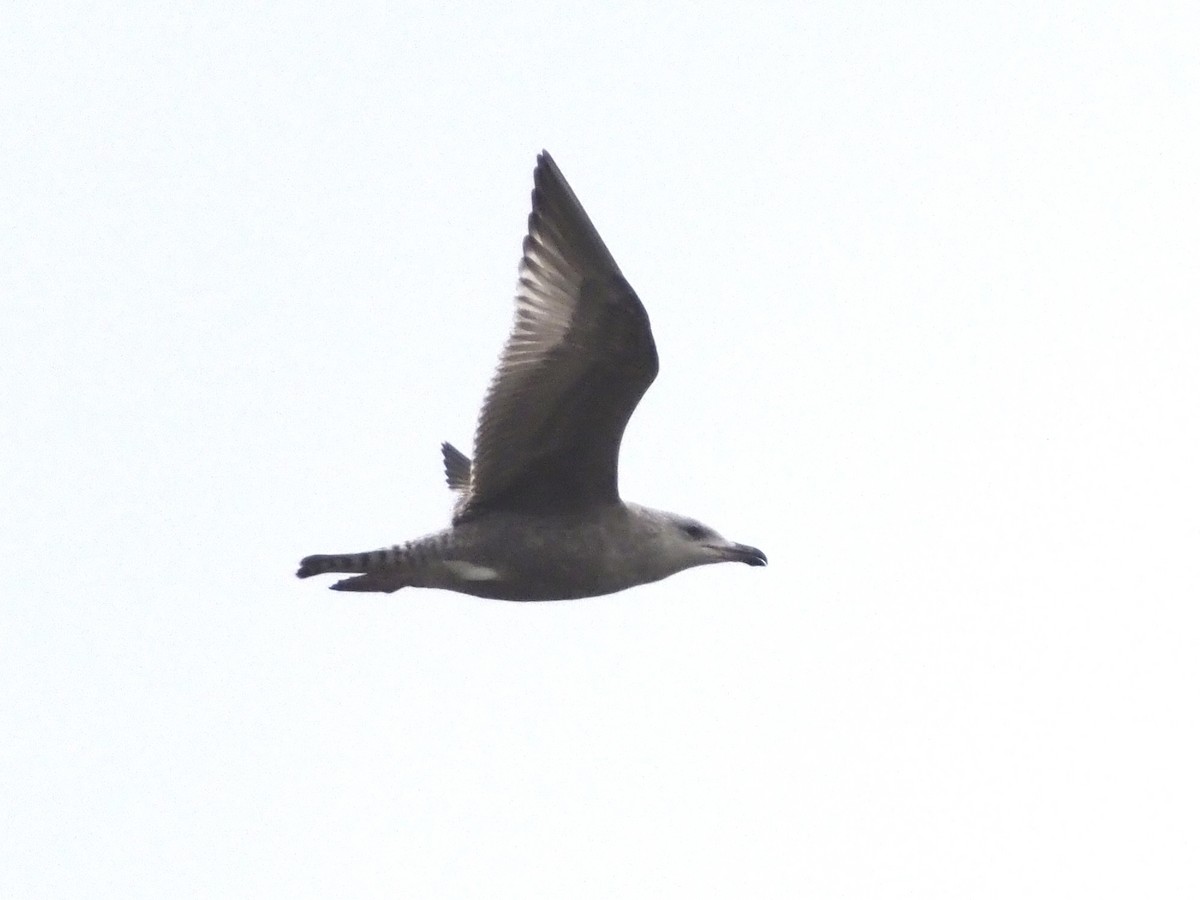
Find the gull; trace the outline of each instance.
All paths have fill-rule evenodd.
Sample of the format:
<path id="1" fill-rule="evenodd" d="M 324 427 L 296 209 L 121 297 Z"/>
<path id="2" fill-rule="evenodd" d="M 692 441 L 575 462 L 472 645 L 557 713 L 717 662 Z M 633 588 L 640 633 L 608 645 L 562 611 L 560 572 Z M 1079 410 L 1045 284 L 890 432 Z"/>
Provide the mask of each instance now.
<path id="1" fill-rule="evenodd" d="M 692 567 L 728 561 L 763 567 L 767 558 L 758 548 L 730 541 L 693 518 L 624 502 L 618 493 L 618 456 L 626 423 L 658 372 L 658 356 L 647 313 L 550 154 L 542 151 L 535 166 L 532 207 L 519 268 L 514 323 L 479 416 L 472 460 L 447 443 L 442 445 L 446 482 L 457 495 L 450 527 L 405 543 L 361 553 L 307 556 L 296 575 L 301 578 L 327 573 L 356 573 L 330 586 L 336 591 L 391 592 L 407 587 L 438 588 L 486 598 L 515 601 L 565 600 L 603 595 L 659 580 Z"/>

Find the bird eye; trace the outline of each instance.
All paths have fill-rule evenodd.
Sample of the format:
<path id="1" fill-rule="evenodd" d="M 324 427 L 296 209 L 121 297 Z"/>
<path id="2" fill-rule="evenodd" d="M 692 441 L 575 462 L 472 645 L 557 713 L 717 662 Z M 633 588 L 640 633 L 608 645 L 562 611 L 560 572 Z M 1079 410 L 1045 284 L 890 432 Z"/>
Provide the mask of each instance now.
<path id="1" fill-rule="evenodd" d="M 689 524 L 684 526 L 684 531 L 687 536 L 693 539 L 702 539 L 706 534 L 706 530 L 703 526 L 696 524 Z"/>

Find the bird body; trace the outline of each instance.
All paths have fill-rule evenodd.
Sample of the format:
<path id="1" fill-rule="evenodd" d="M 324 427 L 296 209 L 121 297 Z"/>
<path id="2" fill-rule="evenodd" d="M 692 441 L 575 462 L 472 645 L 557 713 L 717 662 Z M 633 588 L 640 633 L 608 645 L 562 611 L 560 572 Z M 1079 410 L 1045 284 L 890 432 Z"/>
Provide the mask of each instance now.
<path id="1" fill-rule="evenodd" d="M 662 579 L 690 567 L 729 560 L 765 566 L 767 557 L 755 548 L 731 542 L 694 519 L 621 501 L 618 490 L 618 454 L 626 423 L 658 372 L 658 356 L 648 316 L 553 159 L 545 152 L 539 155 L 528 228 L 519 270 L 515 323 L 481 411 L 472 460 L 448 444 L 442 446 L 447 483 L 458 495 L 450 528 L 398 545 L 364 553 L 306 556 L 297 574 L 302 578 L 330 572 L 358 573 L 333 585 L 334 590 L 391 592 L 407 586 L 437 588 L 502 600 L 562 600 L 601 595 Z"/>
<path id="2" fill-rule="evenodd" d="M 407 586 L 446 589 L 485 598 L 505 600 L 563 600 L 602 595 L 662 579 L 695 565 L 718 561 L 711 554 L 750 561 L 762 556 L 752 549 L 727 542 L 709 530 L 710 545 L 697 542 L 685 529 L 704 529 L 700 523 L 657 510 L 620 502 L 586 514 L 568 513 L 546 515 L 506 512 L 491 513 L 400 545 L 359 554 L 307 557 L 300 572 L 301 577 L 329 572 L 362 572 L 333 586 L 335 590 L 391 592 Z"/>

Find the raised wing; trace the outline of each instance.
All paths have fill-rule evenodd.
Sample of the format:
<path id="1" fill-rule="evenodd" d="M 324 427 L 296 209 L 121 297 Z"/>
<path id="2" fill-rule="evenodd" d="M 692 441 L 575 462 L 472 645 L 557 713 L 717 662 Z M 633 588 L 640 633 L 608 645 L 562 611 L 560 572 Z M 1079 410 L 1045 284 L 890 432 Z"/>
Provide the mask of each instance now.
<path id="1" fill-rule="evenodd" d="M 496 509 L 545 513 L 567 512 L 618 501 L 618 455 L 624 429 L 632 412 L 658 372 L 658 360 L 648 316 L 549 153 L 541 153 L 535 171 L 532 204 L 519 272 L 514 325 L 484 403 L 476 433 L 469 494 L 457 509 L 456 522 Z"/>

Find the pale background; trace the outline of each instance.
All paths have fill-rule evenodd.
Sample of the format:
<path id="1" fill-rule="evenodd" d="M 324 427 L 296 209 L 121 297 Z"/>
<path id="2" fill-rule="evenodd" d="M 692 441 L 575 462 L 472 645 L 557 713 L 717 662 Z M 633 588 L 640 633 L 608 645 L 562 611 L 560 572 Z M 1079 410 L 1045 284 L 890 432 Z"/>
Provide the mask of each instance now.
<path id="1" fill-rule="evenodd" d="M 359 6 L 6 5 L 0 35 L 0 404 L 0 537 L 5 563 L 0 611 L 0 897 L 936 897 L 1195 896 L 1200 889 L 1196 602 L 1200 597 L 1198 22 L 1191 3 L 450 4 L 408 2 Z M 303 554 L 371 549 L 442 527 L 450 512 L 437 445 L 446 438 L 469 450 L 474 418 L 507 329 L 535 153 L 553 152 L 652 316 L 663 368 L 628 430 L 621 480 L 626 498 L 693 515 L 769 554 L 769 568 L 709 567 L 608 598 L 546 605 L 507 604 L 430 591 L 348 597 L 291 577 Z"/>

